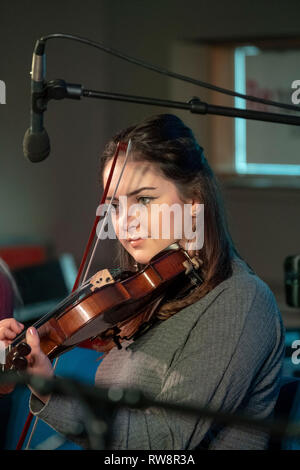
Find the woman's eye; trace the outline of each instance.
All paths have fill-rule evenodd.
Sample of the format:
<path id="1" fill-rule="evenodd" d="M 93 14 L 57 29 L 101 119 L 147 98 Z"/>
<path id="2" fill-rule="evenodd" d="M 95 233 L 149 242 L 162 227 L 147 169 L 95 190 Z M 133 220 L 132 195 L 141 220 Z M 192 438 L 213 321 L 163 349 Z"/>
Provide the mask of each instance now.
<path id="1" fill-rule="evenodd" d="M 144 205 L 150 204 L 149 203 L 153 198 L 154 200 L 154 198 L 143 196 L 137 198 L 138 203 L 140 203 Z"/>

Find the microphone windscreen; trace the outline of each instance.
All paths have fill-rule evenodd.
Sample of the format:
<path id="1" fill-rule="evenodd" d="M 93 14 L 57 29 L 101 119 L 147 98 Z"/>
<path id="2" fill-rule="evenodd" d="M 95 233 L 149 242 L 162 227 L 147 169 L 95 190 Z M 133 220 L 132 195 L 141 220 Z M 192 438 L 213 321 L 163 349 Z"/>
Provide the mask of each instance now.
<path id="1" fill-rule="evenodd" d="M 30 127 L 26 132 L 24 136 L 23 143 L 23 151 L 24 155 L 29 161 L 34 162 L 38 162 L 42 161 L 46 159 L 50 152 L 50 143 L 48 135 L 44 128 L 42 132 L 36 133 L 32 133 Z"/>

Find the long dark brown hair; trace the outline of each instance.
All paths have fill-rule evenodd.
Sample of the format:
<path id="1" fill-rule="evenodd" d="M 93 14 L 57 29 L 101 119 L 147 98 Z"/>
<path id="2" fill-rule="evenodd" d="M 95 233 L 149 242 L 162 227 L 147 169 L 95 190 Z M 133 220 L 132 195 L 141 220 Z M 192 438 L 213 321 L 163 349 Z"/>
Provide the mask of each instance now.
<path id="1" fill-rule="evenodd" d="M 197 142 L 191 129 L 186 126 L 179 118 L 171 114 L 161 114 L 149 118 L 138 124 L 121 131 L 108 142 L 104 150 L 100 163 L 100 176 L 102 181 L 104 167 L 113 156 L 118 142 L 127 142 L 131 140 L 132 150 L 131 154 L 134 161 L 150 162 L 161 174 L 175 185 L 182 200 L 192 199 L 204 204 L 204 245 L 200 251 L 199 256 L 203 263 L 200 269 L 203 283 L 182 299 L 162 303 L 155 315 L 160 319 L 166 319 L 178 311 L 202 298 L 220 283 L 232 275 L 232 266 L 231 262 L 234 255 L 241 258 L 236 249 L 229 233 L 221 192 L 217 179 L 205 158 L 203 149 Z M 119 242 L 117 260 L 121 269 L 135 271 L 137 263 Z M 145 320 L 146 314 L 144 318 L 140 317 L 135 323 Z"/>

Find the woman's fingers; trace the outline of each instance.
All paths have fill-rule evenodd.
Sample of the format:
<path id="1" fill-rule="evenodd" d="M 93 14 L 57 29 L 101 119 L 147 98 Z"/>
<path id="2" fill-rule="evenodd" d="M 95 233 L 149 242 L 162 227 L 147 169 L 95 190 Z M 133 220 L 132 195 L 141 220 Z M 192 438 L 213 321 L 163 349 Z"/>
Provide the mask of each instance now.
<path id="1" fill-rule="evenodd" d="M 35 374 L 50 378 L 53 377 L 54 373 L 51 362 L 41 349 L 39 336 L 35 328 L 31 326 L 26 333 L 26 340 L 27 344 L 31 347 L 31 352 L 26 358 L 28 362 L 28 366 L 27 369 L 28 373 Z M 45 395 L 47 396 L 40 395 L 38 391 L 34 390 L 30 385 L 29 388 L 42 402 L 46 403 L 50 397 L 50 395 Z"/>
<path id="2" fill-rule="evenodd" d="M 16 347 L 16 350 L 20 349 L 19 355 L 12 359 L 13 364 L 17 370 L 21 370 L 26 369 L 29 374 L 35 374 L 47 377 L 53 377 L 54 373 L 51 362 L 41 349 L 40 346 L 40 340 L 38 332 L 34 327 L 30 327 L 26 332 L 26 342 L 31 350 L 29 354 L 23 351 L 21 343 Z M 23 329 L 25 327 L 14 319 L 6 319 L 0 322 L 0 338 L 4 343 L 9 344 Z M 13 390 L 14 386 L 4 384 L 0 386 L 0 396 L 8 393 Z M 50 395 L 44 396 L 41 395 L 30 386 L 29 385 L 30 390 L 45 403 L 50 397 Z"/>
<path id="3" fill-rule="evenodd" d="M 35 328 L 31 327 L 27 330 L 26 335 L 26 341 L 29 346 L 30 346 L 31 350 L 30 354 L 27 356 L 28 364 L 30 367 L 34 367 L 34 365 L 42 354 L 43 354 L 40 348 L 40 339 L 38 334 Z"/>
<path id="4" fill-rule="evenodd" d="M 4 342 L 5 346 L 7 347 L 17 335 L 21 333 L 24 328 L 24 325 L 11 318 L 0 321 L 0 340 Z M 10 393 L 14 390 L 15 384 L 1 384 L 0 389 L 0 396 Z"/>
<path id="5" fill-rule="evenodd" d="M 4 340 L 13 339 L 17 336 L 15 332 L 7 328 L 1 328 L 0 331 L 0 339 L 6 341 Z"/>
<path id="6" fill-rule="evenodd" d="M 20 334 L 24 328 L 24 325 L 16 320 L 15 319 L 11 319 L 10 327 L 16 334 Z"/>
<path id="7" fill-rule="evenodd" d="M 45 376 L 53 376 L 53 371 L 51 363 L 47 356 L 43 352 L 40 347 L 40 339 L 38 333 L 34 327 L 30 327 L 26 333 L 26 343 L 31 347 L 31 351 L 26 357 L 28 364 L 28 372 L 37 374 Z"/>
<path id="8" fill-rule="evenodd" d="M 8 318 L 10 319 L 5 319 L 1 321 L 0 322 L 0 340 L 13 339 L 19 334 L 21 333 L 24 328 L 24 325 L 12 318 Z"/>
<path id="9" fill-rule="evenodd" d="M 24 326 L 24 325 L 13 318 L 8 318 L 1 321 L 0 322 L 0 327 L 7 327 L 18 333 L 23 330 Z"/>
<path id="10" fill-rule="evenodd" d="M 38 334 L 35 328 L 33 327 L 31 327 L 27 330 L 26 335 L 26 340 L 27 344 L 31 347 L 31 352 L 34 354 L 38 353 L 41 351 L 40 348 L 40 339 Z"/>

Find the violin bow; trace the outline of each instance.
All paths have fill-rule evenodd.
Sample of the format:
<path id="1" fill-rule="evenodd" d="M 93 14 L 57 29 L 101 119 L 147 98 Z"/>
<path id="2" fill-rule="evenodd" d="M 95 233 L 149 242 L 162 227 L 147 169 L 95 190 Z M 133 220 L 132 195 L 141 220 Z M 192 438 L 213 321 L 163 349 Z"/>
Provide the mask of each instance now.
<path id="1" fill-rule="evenodd" d="M 97 228 L 101 215 L 96 215 L 83 255 L 81 261 L 78 271 L 71 293 L 74 293 L 78 288 L 81 282 L 83 272 L 87 263 L 87 259 L 91 250 L 92 244 L 94 243 L 94 247 L 87 267 L 83 278 L 82 283 L 86 280 L 99 240 L 103 232 L 104 227 L 111 210 L 112 205 L 112 201 L 115 195 L 121 180 L 131 149 L 131 139 L 128 143 L 118 142 L 109 174 L 99 205 L 104 204 L 106 199 L 113 175 L 115 167 L 120 151 L 125 152 L 125 159 L 116 186 L 114 190 L 113 197 L 110 202 L 105 215 L 100 232 L 95 243 L 94 242 Z M 30 412 L 29 412 L 18 442 L 15 450 L 21 450 L 25 440 L 34 415 Z M 37 416 L 31 433 L 26 447 L 28 450 L 38 420 Z M 57 366 L 58 358 L 55 359 L 54 368 Z M 86 340 L 82 345 L 86 344 L 90 340 Z"/>
<path id="2" fill-rule="evenodd" d="M 97 236 L 94 246 L 93 250 L 90 257 L 89 263 L 86 269 L 82 282 L 84 283 L 88 275 L 90 268 L 92 262 L 99 242 L 99 240 L 102 236 L 104 230 L 105 224 L 111 211 L 112 205 L 112 201 L 113 201 L 123 175 L 131 149 L 131 140 L 129 140 L 127 145 L 123 143 L 119 145 L 122 147 L 124 146 L 125 158 L 122 168 L 111 199 L 109 204 L 105 215 L 103 219 L 101 228 Z M 105 192 L 105 196 L 103 195 L 101 200 L 100 205 L 104 204 L 109 187 L 109 185 Z M 97 216 L 94 225 L 96 228 L 99 221 L 100 216 Z M 95 233 L 91 233 L 91 238 L 94 239 L 95 237 Z M 89 246 L 88 252 L 90 248 Z"/>

